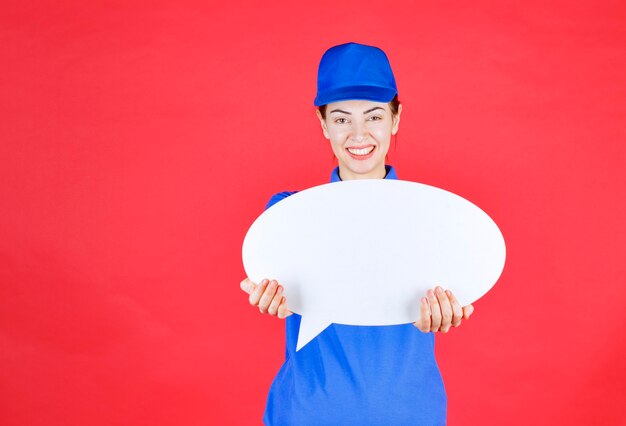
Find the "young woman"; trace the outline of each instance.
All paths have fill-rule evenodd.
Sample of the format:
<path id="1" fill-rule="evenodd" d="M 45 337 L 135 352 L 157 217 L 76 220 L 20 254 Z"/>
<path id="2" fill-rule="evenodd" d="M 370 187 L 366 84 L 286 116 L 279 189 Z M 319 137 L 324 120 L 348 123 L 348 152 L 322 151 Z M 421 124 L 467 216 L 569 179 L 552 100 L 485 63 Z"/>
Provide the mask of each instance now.
<path id="1" fill-rule="evenodd" d="M 247 278 L 241 282 L 241 289 L 249 294 L 249 302 L 263 313 L 286 319 L 287 345 L 285 362 L 271 386 L 263 420 L 266 425 L 441 425 L 446 423 L 446 396 L 440 373 L 434 357 L 434 332 L 446 332 L 470 317 L 473 306 L 461 307 L 452 293 L 437 286 L 415 302 L 420 304 L 420 319 L 413 324 L 390 326 L 355 326 L 332 324 L 299 351 L 295 351 L 301 316 L 290 313 L 282 287 L 275 279 L 254 283 Z M 384 164 L 392 136 L 398 131 L 402 109 L 398 100 L 395 80 L 385 53 L 379 48 L 353 43 L 332 47 L 323 55 L 318 72 L 317 114 L 324 135 L 329 141 L 339 164 L 331 174 L 331 182 L 354 179 L 396 179 L 395 169 Z M 284 192 L 272 196 L 267 208 L 293 193 Z"/>

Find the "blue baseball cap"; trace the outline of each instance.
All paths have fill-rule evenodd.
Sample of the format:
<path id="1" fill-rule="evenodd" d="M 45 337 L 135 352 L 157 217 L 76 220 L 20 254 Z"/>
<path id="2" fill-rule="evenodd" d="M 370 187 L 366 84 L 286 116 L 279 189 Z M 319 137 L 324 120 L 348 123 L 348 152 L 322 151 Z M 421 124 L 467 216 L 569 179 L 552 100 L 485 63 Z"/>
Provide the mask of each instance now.
<path id="1" fill-rule="evenodd" d="M 314 101 L 315 107 L 343 100 L 369 100 L 379 102 L 390 102 L 397 93 L 397 87 L 390 63 L 385 53 L 379 48 L 351 42 L 332 47 L 325 52 L 320 62 L 317 83 L 317 95 Z"/>

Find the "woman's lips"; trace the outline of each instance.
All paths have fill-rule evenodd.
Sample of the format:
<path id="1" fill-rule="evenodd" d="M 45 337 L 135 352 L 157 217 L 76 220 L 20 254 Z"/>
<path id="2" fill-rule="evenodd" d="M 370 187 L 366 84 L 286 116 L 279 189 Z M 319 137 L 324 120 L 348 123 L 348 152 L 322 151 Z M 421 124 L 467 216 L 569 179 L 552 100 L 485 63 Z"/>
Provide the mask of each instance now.
<path id="1" fill-rule="evenodd" d="M 368 146 L 358 147 L 350 147 L 346 148 L 346 152 L 347 152 L 349 156 L 357 160 L 364 160 L 368 159 L 372 157 L 376 148 L 373 144 Z"/>

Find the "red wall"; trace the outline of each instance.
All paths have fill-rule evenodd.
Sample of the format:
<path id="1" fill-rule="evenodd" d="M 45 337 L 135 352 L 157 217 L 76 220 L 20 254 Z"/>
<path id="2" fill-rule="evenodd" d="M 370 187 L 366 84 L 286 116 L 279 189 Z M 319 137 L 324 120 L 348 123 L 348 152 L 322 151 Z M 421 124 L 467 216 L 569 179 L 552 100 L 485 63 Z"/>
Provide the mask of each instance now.
<path id="1" fill-rule="evenodd" d="M 258 314 L 238 288 L 243 275 L 239 249 L 246 231 L 272 193 L 326 183 L 333 165 L 331 150 L 321 135 L 312 104 L 318 60 L 328 46 L 350 41 L 379 45 L 388 53 L 395 71 L 404 108 L 397 145 L 390 157 L 401 178 L 450 189 L 484 208 L 499 225 L 507 241 L 508 257 L 503 275 L 493 290 L 476 304 L 475 316 L 460 328 L 437 338 L 437 353 L 448 393 L 450 425 L 580 425 L 620 423 L 617 409 L 626 403 L 625 279 L 626 5 L 619 1 L 541 2 L 411 2 L 337 1 L 244 3 L 179 0 L 151 2 L 7 1 L 0 8 L 0 368 L 0 424 L 5 425 L 259 425 L 267 389 L 283 358 L 283 322 Z"/>

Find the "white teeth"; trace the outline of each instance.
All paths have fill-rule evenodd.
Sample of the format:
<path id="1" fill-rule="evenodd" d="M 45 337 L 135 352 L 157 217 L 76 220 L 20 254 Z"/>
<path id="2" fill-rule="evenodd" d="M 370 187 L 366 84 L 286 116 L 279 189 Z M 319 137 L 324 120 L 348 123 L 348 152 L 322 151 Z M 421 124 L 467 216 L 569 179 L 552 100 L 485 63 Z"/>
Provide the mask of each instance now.
<path id="1" fill-rule="evenodd" d="M 361 149 L 349 148 L 348 149 L 349 152 L 355 155 L 366 155 L 370 153 L 374 148 L 374 146 L 369 146 L 371 147 Z"/>

